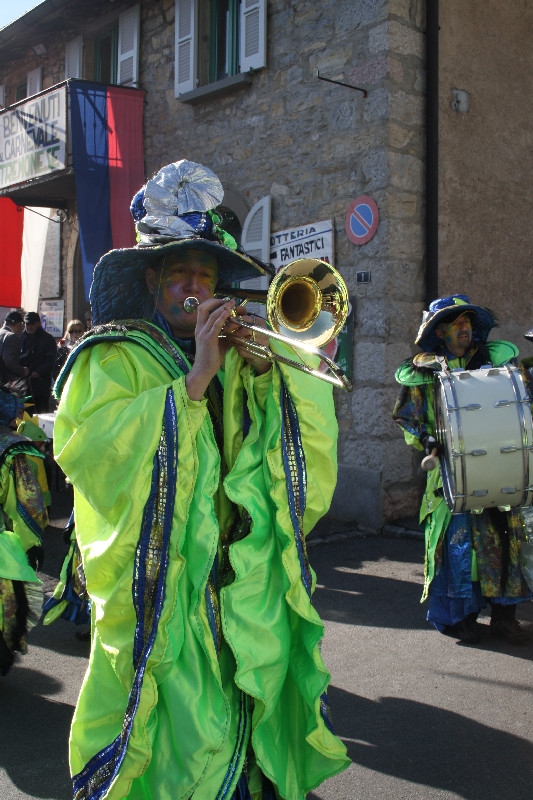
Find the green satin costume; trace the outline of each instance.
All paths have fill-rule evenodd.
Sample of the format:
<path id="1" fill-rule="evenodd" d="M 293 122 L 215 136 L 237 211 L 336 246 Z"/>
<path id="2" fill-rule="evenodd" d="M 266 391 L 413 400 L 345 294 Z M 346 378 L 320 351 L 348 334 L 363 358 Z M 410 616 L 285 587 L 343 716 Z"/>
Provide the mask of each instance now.
<path id="1" fill-rule="evenodd" d="M 0 516 L 0 633 L 3 645 L 0 649 L 0 673 L 8 672 L 14 652 L 27 653 L 26 633 L 39 622 L 43 598 L 42 585 L 34 570 L 28 562 L 26 554 L 32 547 L 42 545 L 43 532 L 49 520 L 40 489 L 29 462 L 29 455 L 40 455 L 29 440 L 4 428 L 0 428 L 0 510 L 4 512 Z M 12 530 L 5 529 L 4 514 L 11 520 Z M 25 598 L 22 602 L 20 595 L 21 589 Z"/>
<path id="2" fill-rule="evenodd" d="M 218 445 L 215 401 L 210 415 L 207 400 L 191 401 L 186 393 L 183 356 L 157 327 L 143 322 L 100 328 L 74 352 L 59 379 L 58 390 L 63 389 L 54 432 L 55 458 L 74 486 L 76 528 L 94 617 L 90 660 L 72 724 L 70 761 L 76 800 L 91 798 L 142 798 L 215 800 L 232 797 L 241 775 L 246 773 L 252 798 L 262 798 L 262 772 L 276 788 L 277 797 L 297 800 L 349 764 L 344 746 L 331 730 L 325 693 L 330 678 L 318 650 L 324 627 L 310 600 L 316 579 L 306 555 L 305 536 L 329 507 L 336 478 L 336 422 L 330 386 L 293 369 L 276 366 L 258 378 L 233 350 L 226 356 Z"/>

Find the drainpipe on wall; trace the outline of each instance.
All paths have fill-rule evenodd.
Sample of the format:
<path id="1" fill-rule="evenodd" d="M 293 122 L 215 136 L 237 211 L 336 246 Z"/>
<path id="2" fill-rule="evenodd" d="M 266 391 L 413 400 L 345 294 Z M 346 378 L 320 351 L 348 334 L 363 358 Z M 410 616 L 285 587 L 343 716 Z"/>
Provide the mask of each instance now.
<path id="1" fill-rule="evenodd" d="M 426 187 L 426 271 L 425 292 L 426 306 L 438 296 L 438 156 L 439 54 L 439 0 L 427 0 L 426 5 Z"/>

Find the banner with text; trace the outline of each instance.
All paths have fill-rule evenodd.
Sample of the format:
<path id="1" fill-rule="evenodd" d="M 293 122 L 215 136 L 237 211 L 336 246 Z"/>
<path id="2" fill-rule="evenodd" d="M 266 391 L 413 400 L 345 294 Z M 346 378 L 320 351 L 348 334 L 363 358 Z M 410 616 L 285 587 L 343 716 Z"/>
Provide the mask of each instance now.
<path id="1" fill-rule="evenodd" d="M 0 114 L 0 189 L 65 169 L 66 161 L 66 85 L 49 91 Z"/>
<path id="2" fill-rule="evenodd" d="M 297 259 L 308 258 L 317 258 L 327 262 L 333 264 L 333 220 L 326 220 L 272 233 L 270 239 L 270 260 L 277 271 L 288 263 Z"/>

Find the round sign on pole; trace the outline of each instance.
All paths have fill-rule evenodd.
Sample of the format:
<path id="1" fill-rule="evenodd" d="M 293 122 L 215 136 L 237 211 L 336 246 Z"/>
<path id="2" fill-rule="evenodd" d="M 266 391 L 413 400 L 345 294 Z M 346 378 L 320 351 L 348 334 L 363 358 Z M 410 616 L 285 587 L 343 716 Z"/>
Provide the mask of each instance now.
<path id="1" fill-rule="evenodd" d="M 360 196 L 351 202 L 346 214 L 345 221 L 345 225 L 346 235 L 352 243 L 359 245 L 365 244 L 373 237 L 377 229 L 379 221 L 379 211 L 376 203 L 370 196 Z"/>

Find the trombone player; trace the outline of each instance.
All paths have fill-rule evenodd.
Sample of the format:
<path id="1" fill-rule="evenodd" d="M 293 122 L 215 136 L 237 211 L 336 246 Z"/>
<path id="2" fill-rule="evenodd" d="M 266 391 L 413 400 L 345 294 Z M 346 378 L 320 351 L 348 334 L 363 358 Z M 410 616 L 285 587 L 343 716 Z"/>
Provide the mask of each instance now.
<path id="1" fill-rule="evenodd" d="M 253 318 L 231 300 L 214 298 L 216 286 L 263 274 L 265 268 L 245 255 L 223 228 L 215 209 L 224 196 L 221 184 L 210 170 L 194 162 L 182 161 L 164 167 L 135 197 L 131 207 L 140 241 L 135 248 L 111 251 L 96 265 L 91 292 L 93 327 L 72 352 L 55 385 L 60 402 L 55 425 L 55 458 L 74 486 L 77 534 L 92 607 L 91 657 L 71 728 L 70 762 L 75 798 L 225 797 L 229 800 L 299 798 L 349 764 L 344 746 L 332 731 L 326 692 L 329 677 L 318 647 L 324 628 L 311 602 L 315 579 L 307 557 L 305 536 L 328 509 L 336 479 L 336 425 L 331 386 L 281 362 L 261 359 L 245 343 L 268 340 L 258 328 L 243 328 Z M 195 297 L 198 309 L 184 310 L 189 297 Z"/>

